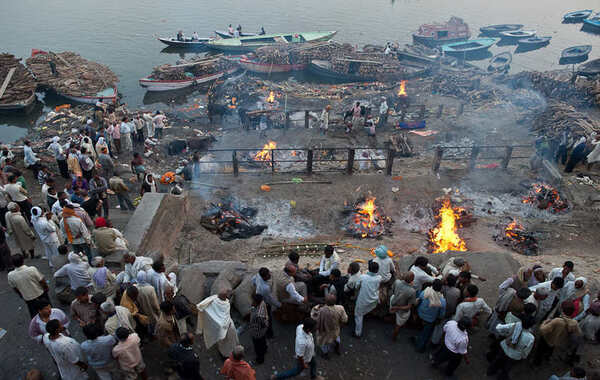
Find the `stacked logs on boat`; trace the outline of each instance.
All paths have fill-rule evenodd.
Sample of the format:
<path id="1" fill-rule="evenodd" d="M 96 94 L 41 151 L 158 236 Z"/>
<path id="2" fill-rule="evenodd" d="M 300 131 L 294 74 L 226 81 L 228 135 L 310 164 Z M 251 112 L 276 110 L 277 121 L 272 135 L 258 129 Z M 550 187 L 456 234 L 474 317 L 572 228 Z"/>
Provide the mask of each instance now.
<path id="1" fill-rule="evenodd" d="M 342 44 L 334 41 L 325 42 L 313 43 L 295 47 L 290 50 L 290 54 L 294 63 L 299 64 L 309 64 L 311 60 L 329 60 L 333 57 L 354 53 L 352 45 L 346 43 Z"/>
<path id="2" fill-rule="evenodd" d="M 34 74 L 38 82 L 43 85 L 54 89 L 59 92 L 74 96 L 80 96 L 93 95 L 107 88 L 114 87 L 118 80 L 117 76 L 106 66 L 86 59 L 73 52 L 65 51 L 67 52 L 55 53 L 39 54 L 29 58 L 26 61 L 28 67 Z"/>
<path id="3" fill-rule="evenodd" d="M 572 73 L 567 70 L 557 70 L 546 72 L 522 72 L 509 78 L 509 84 L 514 88 L 532 88 L 538 91 L 548 98 L 557 100 L 567 102 L 577 107 L 587 107 L 596 104 L 600 104 L 600 80 L 593 81 L 582 78 L 576 80 Z"/>
<path id="4" fill-rule="evenodd" d="M 209 75 L 222 71 L 226 71 L 234 65 L 234 63 L 223 58 L 219 58 L 217 59 L 205 59 L 199 60 L 196 64 L 183 66 L 184 65 L 177 65 L 173 66 L 168 64 L 161 65 L 154 68 L 150 76 L 151 78 L 159 80 L 182 80 Z M 183 63 L 193 63 L 193 61 Z"/>
<path id="5" fill-rule="evenodd" d="M 586 114 L 578 111 L 570 103 L 551 101 L 543 112 L 539 113 L 531 122 L 531 130 L 536 132 L 539 135 L 545 135 L 550 137 L 559 135 L 568 126 L 573 134 L 591 136 L 593 132 L 600 133 L 600 126 L 589 118 Z"/>
<path id="6" fill-rule="evenodd" d="M 259 48 L 255 52 L 255 57 L 260 63 L 282 65 L 287 64 L 291 64 L 289 50 L 288 46 L 280 45 L 273 46 L 268 46 Z"/>
<path id="7" fill-rule="evenodd" d="M 392 80 L 396 77 L 400 76 L 405 72 L 405 68 L 397 59 L 381 54 L 366 54 L 356 54 L 348 55 L 332 58 L 331 61 L 333 71 L 340 73 L 357 75 L 368 78 L 374 78 L 378 80 Z M 354 62 L 358 65 L 358 71 L 350 72 Z"/>
<path id="8" fill-rule="evenodd" d="M 36 88 L 35 80 L 31 74 L 20 61 L 21 59 L 17 58 L 13 55 L 5 53 L 6 54 L 0 54 L 0 86 L 3 84 L 11 68 L 15 68 L 16 69 L 13 74 L 4 93 L 0 99 L 0 104 L 11 104 L 23 101 L 27 99 L 32 95 Z"/>

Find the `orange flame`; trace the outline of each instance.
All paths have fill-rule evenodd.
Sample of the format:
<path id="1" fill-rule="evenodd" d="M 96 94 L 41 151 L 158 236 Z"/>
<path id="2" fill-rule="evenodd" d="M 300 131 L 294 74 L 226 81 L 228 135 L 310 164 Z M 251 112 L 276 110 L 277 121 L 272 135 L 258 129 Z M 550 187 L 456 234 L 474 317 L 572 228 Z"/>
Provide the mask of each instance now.
<path id="1" fill-rule="evenodd" d="M 273 103 L 275 100 L 274 92 L 272 91 L 270 91 L 270 93 L 268 97 L 267 96 L 266 100 L 268 103 Z"/>
<path id="2" fill-rule="evenodd" d="M 236 106 L 237 100 L 237 98 L 236 97 L 232 97 L 231 100 L 231 104 L 227 106 L 229 107 L 227 108 L 234 109 L 238 106 Z"/>
<path id="3" fill-rule="evenodd" d="M 465 241 L 457 234 L 458 226 L 459 228 L 457 221 L 463 209 L 458 207 L 453 208 L 449 199 L 445 199 L 436 218 L 438 221 L 438 225 L 429 232 L 430 239 L 434 246 L 433 253 L 441 253 L 449 250 L 462 251 L 466 251 L 467 250 Z"/>
<path id="4" fill-rule="evenodd" d="M 272 141 L 269 141 L 268 143 L 264 145 L 263 149 L 255 154 L 254 159 L 256 161 L 263 161 L 270 162 L 271 158 L 272 150 L 276 148 L 276 142 Z"/>
<path id="5" fill-rule="evenodd" d="M 520 241 L 524 241 L 525 239 L 524 237 L 519 234 L 524 230 L 524 227 L 519 223 L 515 220 L 513 218 L 513 221 L 507 225 L 506 230 L 505 228 L 505 233 L 507 237 L 513 240 Z"/>
<path id="6" fill-rule="evenodd" d="M 400 87 L 397 94 L 400 97 L 405 97 L 407 96 L 406 87 L 406 80 L 402 80 L 400 83 Z"/>

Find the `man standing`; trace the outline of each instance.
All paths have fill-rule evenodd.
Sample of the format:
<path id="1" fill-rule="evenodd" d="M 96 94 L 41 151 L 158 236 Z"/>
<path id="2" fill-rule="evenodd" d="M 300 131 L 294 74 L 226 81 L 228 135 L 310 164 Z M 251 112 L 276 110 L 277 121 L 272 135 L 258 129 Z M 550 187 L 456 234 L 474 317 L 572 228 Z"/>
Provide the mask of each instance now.
<path id="1" fill-rule="evenodd" d="M 545 298 L 539 300 L 538 304 L 538 308 L 536 316 L 537 321 L 539 322 L 547 318 L 548 314 L 552 309 L 555 303 L 555 299 L 559 296 L 560 290 L 563 288 L 564 282 L 563 278 L 559 276 L 554 278 L 553 280 L 544 282 L 529 288 L 537 293 L 538 288 L 542 291 L 542 294 L 548 294 Z"/>
<path id="2" fill-rule="evenodd" d="M 32 259 L 35 258 L 34 250 L 35 244 L 35 235 L 28 223 L 21 213 L 19 205 L 13 201 L 8 204 L 9 213 L 6 213 L 7 232 L 13 236 L 17 245 L 25 256 L 29 254 Z"/>
<path id="3" fill-rule="evenodd" d="M 56 225 L 52 220 L 53 213 L 47 211 L 43 216 L 41 208 L 37 207 L 32 207 L 32 223 L 44 247 L 50 268 L 53 268 L 52 258 L 58 255 L 59 240 L 57 232 L 58 229 Z"/>
<path id="4" fill-rule="evenodd" d="M 324 249 L 324 253 L 321 258 L 318 272 L 318 276 L 312 277 L 315 284 L 315 288 L 319 288 L 322 283 L 327 282 L 331 273 L 331 270 L 338 269 L 340 261 L 339 257 L 335 251 L 333 246 L 327 245 Z"/>
<path id="5" fill-rule="evenodd" d="M 264 301 L 261 294 L 254 293 L 252 296 L 253 301 L 250 313 L 250 319 L 248 327 L 251 334 L 256 356 L 256 363 L 260 364 L 264 363 L 264 359 L 267 349 L 267 334 L 271 323 L 267 305 Z"/>
<path id="6" fill-rule="evenodd" d="M 555 348 L 558 348 L 567 354 L 568 359 L 572 358 L 578 342 L 582 335 L 582 332 L 577 322 L 569 316 L 574 313 L 575 309 L 574 305 L 572 301 L 564 301 L 561 305 L 561 314 L 558 318 L 549 319 L 543 322 L 539 328 L 539 341 L 536 350 L 534 361 L 534 365 L 541 365 L 542 359 L 546 359 L 551 357 Z"/>
<path id="7" fill-rule="evenodd" d="M 262 296 L 262 300 L 266 305 L 268 316 L 268 328 L 266 332 L 266 337 L 269 338 L 273 336 L 272 321 L 272 310 L 280 307 L 281 303 L 273 295 L 273 283 L 271 274 L 268 268 L 262 266 L 252 280 L 256 288 L 255 294 Z"/>
<path id="8" fill-rule="evenodd" d="M 230 312 L 230 304 L 229 300 L 231 293 L 231 289 L 221 289 L 217 295 L 210 296 L 197 305 L 198 313 L 197 334 L 203 334 L 205 345 L 207 349 L 217 344 L 218 350 L 223 358 L 227 358 L 232 353 L 233 349 L 239 342 L 237 333 Z"/>
<path id="9" fill-rule="evenodd" d="M 154 289 L 147 281 L 147 276 L 145 271 L 139 271 L 137 277 L 137 282 L 136 286 L 138 290 L 137 303 L 141 313 L 148 317 L 150 326 L 155 326 L 160 314 L 160 306 Z"/>
<path id="10" fill-rule="evenodd" d="M 148 378 L 145 368 L 146 366 L 143 360 L 140 348 L 140 339 L 138 335 L 132 332 L 127 328 L 123 327 L 119 327 L 116 331 L 116 336 L 119 341 L 112 351 L 112 355 L 118 362 L 125 380 L 138 380 L 138 373 L 143 380 L 147 380 Z"/>
<path id="11" fill-rule="evenodd" d="M 175 315 L 175 307 L 171 301 L 163 301 L 160 305 L 161 313 L 156 325 L 156 336 L 159 342 L 163 347 L 168 348 L 180 339 L 180 335 Z"/>
<path id="12" fill-rule="evenodd" d="M 361 118 L 361 109 L 360 102 L 357 101 L 352 109 L 352 125 L 353 129 L 357 129 L 359 125 Z"/>
<path id="13" fill-rule="evenodd" d="M 323 135 L 326 135 L 328 129 L 329 119 L 329 113 L 331 109 L 331 105 L 327 105 L 323 110 L 320 117 L 320 130 Z"/>
<path id="14" fill-rule="evenodd" d="M 362 336 L 363 320 L 365 315 L 372 311 L 377 306 L 379 299 L 379 288 L 382 278 L 378 274 L 379 267 L 377 263 L 371 260 L 368 264 L 368 270 L 367 274 L 362 274 L 358 282 L 359 290 L 354 313 L 355 315 L 355 330 L 353 334 L 354 337 L 359 338 Z"/>
<path id="15" fill-rule="evenodd" d="M 565 262 L 562 268 L 553 268 L 551 272 L 550 272 L 548 276 L 548 280 L 551 281 L 555 278 L 559 277 L 562 278 L 565 284 L 571 281 L 575 281 L 575 277 L 573 273 L 574 267 L 574 263 L 571 261 L 565 261 Z"/>
<path id="16" fill-rule="evenodd" d="M 92 261 L 91 248 L 90 249 L 91 237 L 88 229 L 80 217 L 77 215 L 73 205 L 68 203 L 64 206 L 62 214 L 63 218 L 60 222 L 61 229 L 69 242 L 72 246 L 73 251 L 77 253 L 82 253 L 86 255 L 88 259 L 88 263 Z"/>
<path id="17" fill-rule="evenodd" d="M 131 140 L 132 127 L 130 123 L 129 122 L 127 117 L 123 117 L 122 121 L 120 125 L 120 132 L 121 136 L 122 148 L 123 152 L 130 152 L 132 149 L 132 138 Z"/>
<path id="18" fill-rule="evenodd" d="M 81 327 L 96 323 L 99 312 L 97 305 L 91 302 L 91 296 L 86 287 L 79 287 L 75 289 L 74 294 L 76 298 L 71 304 L 71 316 L 73 320 L 78 321 Z"/>
<path id="19" fill-rule="evenodd" d="M 8 283 L 14 290 L 25 302 L 28 308 L 31 318 L 33 318 L 37 313 L 37 309 L 36 304 L 38 300 L 44 300 L 49 302 L 48 293 L 48 285 L 43 276 L 36 267 L 24 265 L 24 258 L 22 254 L 17 254 L 12 257 L 12 264 L 14 265 L 15 269 L 8 273 L 7 278 Z"/>
<path id="20" fill-rule="evenodd" d="M 402 326 L 409 320 L 411 314 L 411 310 L 417 302 L 416 299 L 416 291 L 412 286 L 412 282 L 414 279 L 414 272 L 407 272 L 402 274 L 401 279 L 394 280 L 393 291 L 390 301 L 390 312 L 395 314 L 395 325 L 392 338 L 395 342 Z"/>
<path id="21" fill-rule="evenodd" d="M 115 172 L 114 167 L 114 162 L 109 154 L 107 147 L 101 147 L 98 153 L 98 161 L 101 167 L 101 173 L 104 178 L 111 178 Z"/>
<path id="22" fill-rule="evenodd" d="M 469 340 L 467 329 L 471 326 L 471 319 L 464 317 L 458 321 L 453 320 L 447 321 L 443 328 L 445 335 L 444 344 L 440 350 L 435 355 L 433 359 L 433 364 L 436 366 L 448 361 L 444 374 L 450 378 L 454 375 L 454 371 L 458 368 L 463 357 L 468 365 L 467 353 Z"/>
<path id="23" fill-rule="evenodd" d="M 90 186 L 89 194 L 91 197 L 95 197 L 102 202 L 102 207 L 104 212 L 103 215 L 104 218 L 108 218 L 109 214 L 109 201 L 107 192 L 108 188 L 108 184 L 105 178 L 96 173 L 93 178 L 89 182 L 89 188 Z"/>
<path id="24" fill-rule="evenodd" d="M 429 263 L 427 258 L 423 256 L 416 257 L 414 264 L 410 267 L 410 271 L 414 273 L 414 277 L 413 286 L 417 292 L 421 292 L 423 284 L 428 282 L 431 283 L 438 277 L 439 273 L 437 269 Z"/>
<path id="25" fill-rule="evenodd" d="M 340 337 L 341 325 L 347 323 L 348 317 L 342 305 L 336 305 L 336 295 L 330 294 L 325 297 L 326 305 L 318 305 L 313 308 L 311 312 L 311 318 L 316 321 L 317 343 L 321 348 L 323 358 L 328 359 L 329 353 L 333 348 L 338 355 L 341 355 L 341 344 Z"/>
<path id="26" fill-rule="evenodd" d="M 499 378 L 507 379 L 510 369 L 517 363 L 523 360 L 527 359 L 534 345 L 535 338 L 530 329 L 534 326 L 535 322 L 534 318 L 530 317 L 526 317 L 519 322 L 497 325 L 496 330 L 499 336 L 505 337 L 501 342 L 493 344 L 491 352 L 486 355 L 489 362 L 491 363 L 487 371 L 487 376 L 493 376 L 500 370 Z"/>
<path id="27" fill-rule="evenodd" d="M 474 285 L 468 285 L 466 289 L 466 296 L 464 300 L 457 306 L 455 314 L 453 318 L 455 321 L 459 321 L 465 317 L 472 320 L 477 326 L 478 322 L 478 318 L 481 313 L 484 313 L 489 315 L 492 314 L 492 310 L 482 298 L 476 297 L 478 293 L 478 287 Z"/>
<path id="28" fill-rule="evenodd" d="M 310 375 L 311 379 L 316 379 L 323 380 L 322 376 L 317 376 L 316 370 L 317 364 L 314 356 L 315 352 L 315 348 L 313 334 L 317 323 L 311 318 L 306 318 L 303 323 L 297 326 L 296 333 L 295 343 L 296 367 L 287 371 L 271 376 L 271 380 L 288 378 L 293 377 L 299 374 L 305 369 L 310 367 Z"/>
<path id="29" fill-rule="evenodd" d="M 388 116 L 388 112 L 389 108 L 385 97 L 381 97 L 382 101 L 379 108 L 379 120 L 378 127 L 380 128 L 384 127 L 387 123 Z"/>
<path id="30" fill-rule="evenodd" d="M 87 339 L 81 343 L 81 349 L 87 360 L 88 365 L 93 368 L 100 380 L 110 380 L 117 379 L 118 372 L 116 363 L 112 356 L 112 351 L 117 342 L 114 336 L 110 335 L 102 335 L 102 330 L 95 324 L 84 325 L 82 330 Z"/>
<path id="31" fill-rule="evenodd" d="M 121 211 L 128 211 L 126 210 L 134 211 L 135 207 L 129 197 L 128 193 L 129 189 L 124 182 L 123 179 L 116 175 L 114 175 L 109 181 L 110 189 L 116 194 L 120 207 Z"/>
<path id="32" fill-rule="evenodd" d="M 48 150 L 53 154 L 58 166 L 60 173 L 63 178 L 70 178 L 68 171 L 68 167 L 65 154 L 64 155 L 65 149 L 59 142 L 61 137 L 55 136 L 52 139 L 52 143 L 48 146 Z"/>
<path id="33" fill-rule="evenodd" d="M 49 321 L 46 325 L 46 329 L 47 333 L 43 336 L 42 341 L 44 345 L 48 350 L 53 358 L 58 368 L 62 380 L 75 380 L 88 379 L 87 371 L 88 365 L 83 362 L 83 357 L 79 343 L 73 339 L 62 334 L 64 328 L 59 321 L 55 319 Z"/>
<path id="34" fill-rule="evenodd" d="M 158 139 L 163 137 L 163 130 L 165 126 L 165 123 L 167 119 L 166 116 L 159 111 L 156 111 L 156 115 L 153 117 L 153 121 L 155 132 L 154 138 Z"/>
<path id="35" fill-rule="evenodd" d="M 181 380 L 203 380 L 199 373 L 200 367 L 199 357 L 194 351 L 194 334 L 190 333 L 184 334 L 179 342 L 174 344 L 168 349 L 168 357 L 176 362 L 174 370 L 178 373 Z"/>
<path id="36" fill-rule="evenodd" d="M 9 183 L 4 186 L 5 193 L 9 196 L 12 201 L 18 205 L 20 210 L 23 212 L 23 216 L 30 222 L 30 218 L 32 205 L 31 200 L 29 199 L 27 190 L 23 188 L 22 184 L 19 182 L 17 182 L 18 177 L 14 174 L 8 175 L 8 181 Z M 7 207 L 9 211 L 12 211 L 9 203 Z"/>
<path id="37" fill-rule="evenodd" d="M 244 356 L 244 347 L 238 344 L 234 349 L 232 354 L 225 362 L 221 369 L 220 374 L 224 375 L 227 380 L 256 380 L 256 375 L 255 371 L 247 362 L 243 360 Z"/>
<path id="38" fill-rule="evenodd" d="M 125 328 L 131 332 L 135 331 L 136 325 L 135 321 L 132 316 L 128 309 L 124 307 L 119 305 L 115 306 L 112 302 L 108 301 L 104 301 L 100 306 L 101 310 L 107 318 L 104 327 L 105 331 L 109 334 L 112 335 L 116 333 L 117 329 L 121 328 Z"/>
<path id="39" fill-rule="evenodd" d="M 429 286 L 422 291 L 418 293 L 418 301 L 419 303 L 417 311 L 419 316 L 423 322 L 423 327 L 418 337 L 415 342 L 416 351 L 421 353 L 424 352 L 432 336 L 436 323 L 444 318 L 445 314 L 446 302 L 441 293 L 442 287 L 443 285 L 441 280 L 436 279 L 431 286 Z"/>

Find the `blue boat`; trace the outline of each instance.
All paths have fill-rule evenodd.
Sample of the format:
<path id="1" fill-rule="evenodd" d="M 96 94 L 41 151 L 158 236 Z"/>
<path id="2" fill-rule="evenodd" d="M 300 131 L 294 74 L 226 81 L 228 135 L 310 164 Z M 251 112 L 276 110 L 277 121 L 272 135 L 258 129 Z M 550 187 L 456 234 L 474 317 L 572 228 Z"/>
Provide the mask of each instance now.
<path id="1" fill-rule="evenodd" d="M 579 11 L 575 11 L 566 13 L 563 17 L 563 22 L 572 23 L 582 22 L 585 19 L 590 16 L 593 12 L 593 10 L 581 10 Z"/>
<path id="2" fill-rule="evenodd" d="M 442 46 L 442 50 L 445 54 L 456 55 L 461 55 L 475 53 L 487 50 L 501 39 L 497 38 L 480 38 L 466 41 L 447 44 Z"/>
<path id="3" fill-rule="evenodd" d="M 584 26 L 588 26 L 588 27 L 596 29 L 598 31 L 600 31 L 600 14 L 597 14 L 593 16 L 583 20 Z"/>

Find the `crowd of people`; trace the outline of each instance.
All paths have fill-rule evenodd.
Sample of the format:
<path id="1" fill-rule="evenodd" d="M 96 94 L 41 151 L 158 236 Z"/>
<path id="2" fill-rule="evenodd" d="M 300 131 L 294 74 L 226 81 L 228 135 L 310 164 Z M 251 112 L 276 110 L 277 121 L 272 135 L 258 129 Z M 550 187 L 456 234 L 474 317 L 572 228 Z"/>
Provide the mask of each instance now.
<path id="1" fill-rule="evenodd" d="M 573 171 L 576 166 L 583 162 L 587 163 L 587 169 L 590 170 L 593 165 L 600 161 L 600 136 L 594 132 L 590 137 L 574 134 L 568 126 L 559 134 L 551 138 L 543 136 L 539 137 L 536 141 L 536 147 L 537 155 L 557 164 L 563 164 L 565 172 L 569 173 Z"/>

